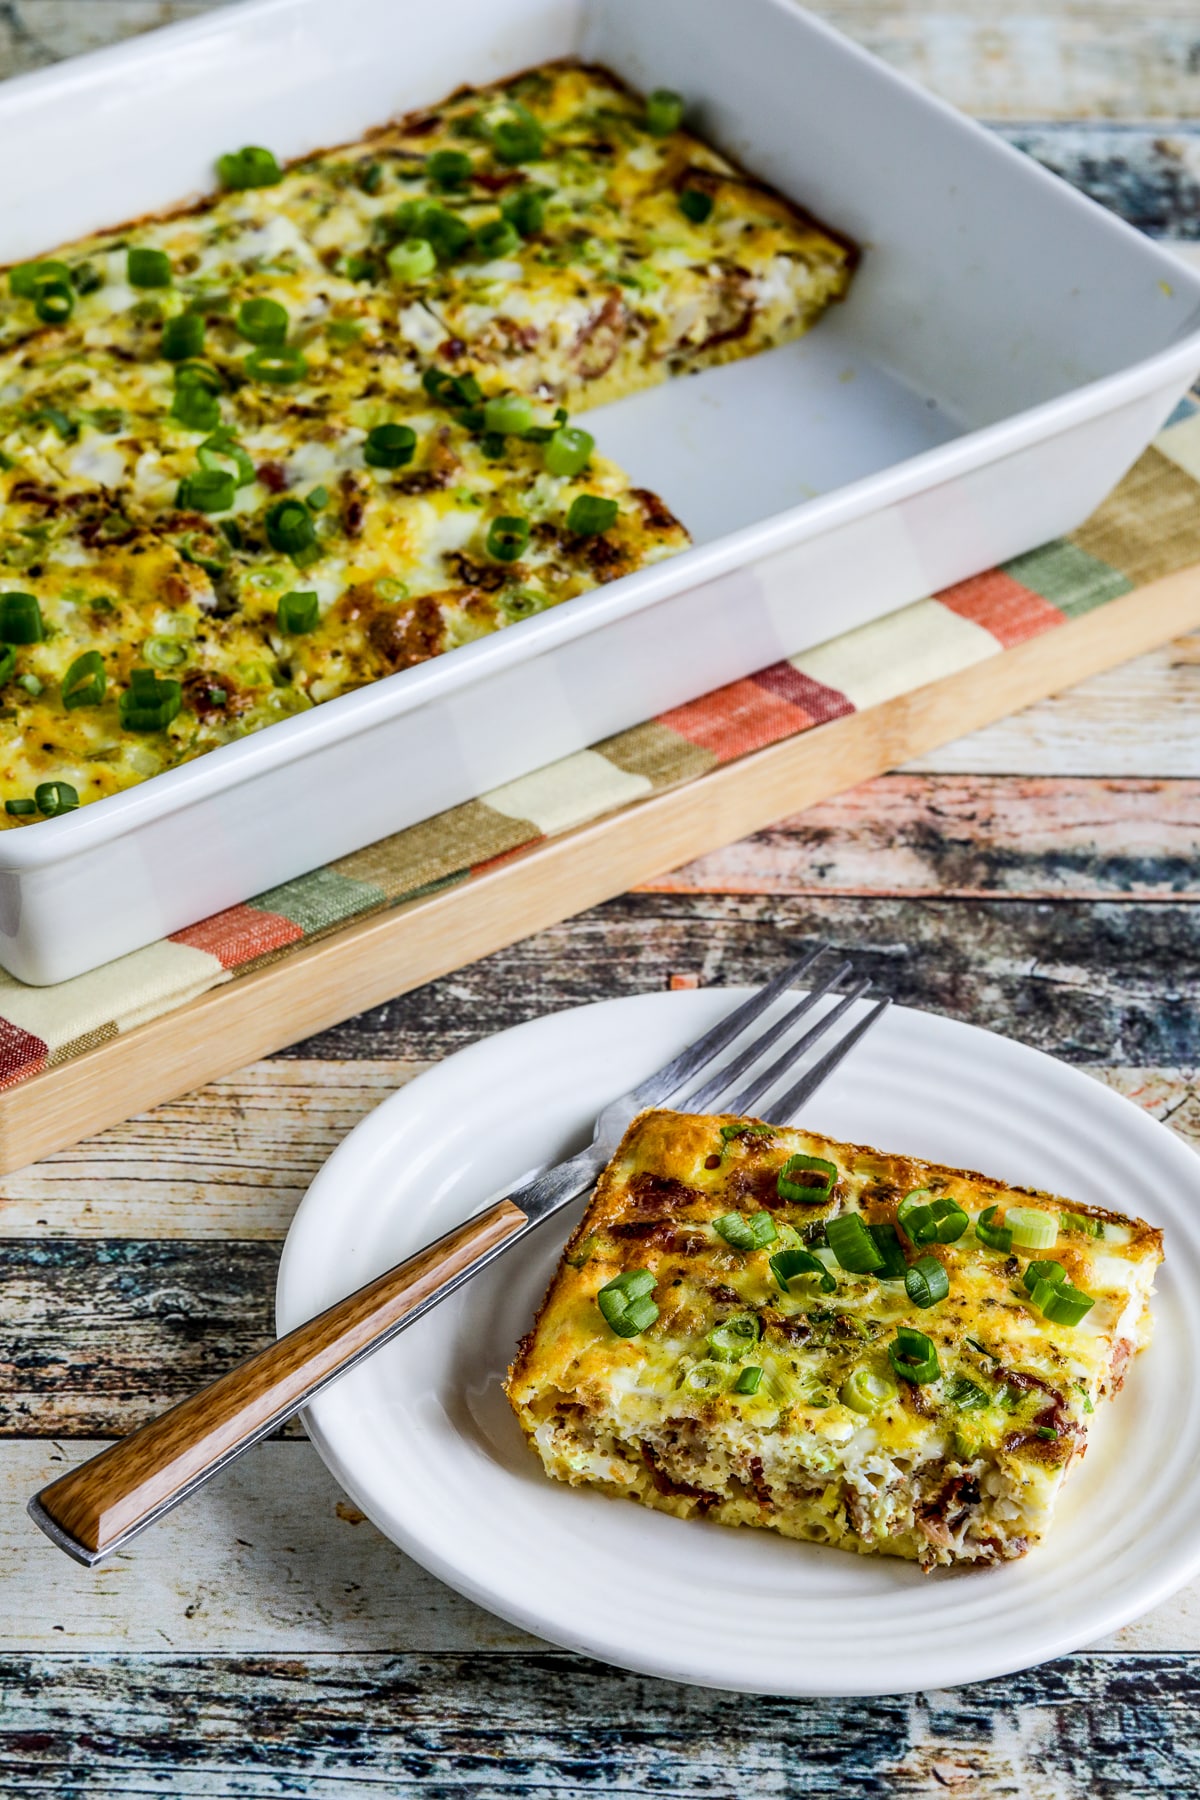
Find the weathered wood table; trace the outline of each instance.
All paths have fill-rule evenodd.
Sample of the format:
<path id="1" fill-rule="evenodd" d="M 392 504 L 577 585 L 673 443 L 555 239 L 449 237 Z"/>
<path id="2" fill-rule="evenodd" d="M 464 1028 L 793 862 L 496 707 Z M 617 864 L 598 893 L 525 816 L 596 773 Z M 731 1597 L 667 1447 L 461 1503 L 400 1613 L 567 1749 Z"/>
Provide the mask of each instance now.
<path id="1" fill-rule="evenodd" d="M 1200 1586 L 1086 1652 L 991 1686 L 872 1703 L 748 1701 L 629 1676 L 548 1648 L 479 1611 L 405 1560 L 343 1499 L 300 1433 L 269 1442 L 104 1570 L 87 1575 L 54 1551 L 25 1520 L 24 1500 L 49 1474 L 209 1379 L 268 1338 L 279 1243 L 308 1181 L 337 1141 L 385 1094 L 464 1042 L 549 1009 L 679 983 L 749 980 L 779 931 L 852 945 L 898 999 L 997 1029 L 1090 1069 L 1200 1145 L 1195 1067 L 1200 1056 L 1200 638 L 1191 638 L 859 790 L 0 1183 L 0 1795 L 420 1796 L 954 1794 L 966 1800 L 1110 1800 L 1200 1792 Z M 1200 31 L 1190 0 L 1049 0 L 1007 16 L 978 0 L 947 0 L 929 12 L 911 0 L 844 0 L 823 9 L 838 23 L 1145 227 L 1170 237 L 1200 239 L 1200 125 Z M 12 73 L 202 8 L 191 0 L 1 0 L 0 73 Z"/>

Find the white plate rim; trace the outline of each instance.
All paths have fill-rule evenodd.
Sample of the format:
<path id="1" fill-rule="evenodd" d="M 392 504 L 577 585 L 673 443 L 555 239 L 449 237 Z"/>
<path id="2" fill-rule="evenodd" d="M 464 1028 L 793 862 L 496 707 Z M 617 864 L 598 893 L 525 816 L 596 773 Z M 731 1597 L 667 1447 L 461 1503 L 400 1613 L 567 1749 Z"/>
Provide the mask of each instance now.
<path id="1" fill-rule="evenodd" d="M 817 1669 L 767 1685 L 718 1649 L 694 1657 L 592 1626 L 582 1630 L 542 1601 L 530 1604 L 504 1582 L 475 1580 L 414 1525 L 402 1523 L 357 1470 L 353 1439 L 339 1423 L 337 1397 L 342 1383 L 317 1398 L 302 1415 L 310 1437 L 329 1469 L 353 1500 L 398 1547 L 448 1585 L 512 1624 L 561 1646 L 648 1675 L 725 1690 L 805 1697 L 894 1694 L 993 1678 L 1060 1656 L 1106 1636 L 1166 1599 L 1200 1570 L 1200 1530 L 1171 1542 L 1133 1584 L 1114 1592 L 1092 1592 L 1053 1629 L 1045 1629 L 1017 1655 L 980 1654 L 951 1666 L 944 1657 L 928 1656 L 900 1683 L 865 1664 L 850 1685 Z M 319 1172 L 292 1221 L 281 1260 L 277 1291 L 277 1327 L 282 1333 L 312 1314 L 302 1295 L 316 1256 L 328 1262 L 330 1209 L 345 1217 L 344 1185 L 359 1163 L 365 1170 L 394 1135 L 396 1121 L 419 1093 L 430 1099 L 434 1089 L 470 1090 L 473 1080 L 497 1055 L 548 1054 L 560 1037 L 603 1017 L 657 1013 L 665 1006 L 700 1016 L 678 1035 L 680 1042 L 706 1026 L 717 1009 L 737 1004 L 750 990 L 723 988 L 633 995 L 566 1009 L 525 1022 L 457 1051 L 388 1098 L 351 1132 Z M 888 1020 L 917 1022 L 954 1042 L 968 1062 L 982 1047 L 1035 1082 L 1038 1074 L 1071 1090 L 1107 1121 L 1110 1130 L 1169 1172 L 1168 1192 L 1196 1192 L 1195 1153 L 1135 1104 L 1071 1065 L 977 1027 L 913 1009 L 893 1007 Z M 1181 1199 L 1151 1220 L 1169 1226 L 1171 1248 L 1186 1247 L 1196 1265 L 1196 1279 L 1187 1296 L 1196 1316 L 1189 1322 L 1200 1362 L 1200 1217 L 1191 1220 Z M 1200 1390 L 1194 1390 L 1185 1424 L 1200 1469 Z M 960 1583 L 996 1579 L 1026 1563 L 950 1577 Z M 441 1230 L 487 1201 L 482 1191 L 472 1205 L 438 1223 Z M 341 1292 L 375 1271 L 368 1268 L 341 1284 Z M 576 1492 L 545 1483 L 553 1492 Z"/>

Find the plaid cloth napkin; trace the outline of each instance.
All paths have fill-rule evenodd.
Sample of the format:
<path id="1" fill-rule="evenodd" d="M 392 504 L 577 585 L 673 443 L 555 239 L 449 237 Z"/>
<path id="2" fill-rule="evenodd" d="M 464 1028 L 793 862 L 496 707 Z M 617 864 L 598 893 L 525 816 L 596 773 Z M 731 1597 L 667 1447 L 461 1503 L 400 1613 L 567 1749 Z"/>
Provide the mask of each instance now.
<path id="1" fill-rule="evenodd" d="M 536 854 L 545 841 L 665 790 L 689 783 L 742 756 L 960 671 L 1181 568 L 1200 563 L 1200 405 L 1184 399 L 1158 438 L 1096 514 L 1072 535 L 698 699 L 93 971 L 49 989 L 26 986 L 0 970 L 0 1087 L 26 1080 L 99 1044 L 373 913 L 399 907 L 472 879 L 507 857 Z"/>

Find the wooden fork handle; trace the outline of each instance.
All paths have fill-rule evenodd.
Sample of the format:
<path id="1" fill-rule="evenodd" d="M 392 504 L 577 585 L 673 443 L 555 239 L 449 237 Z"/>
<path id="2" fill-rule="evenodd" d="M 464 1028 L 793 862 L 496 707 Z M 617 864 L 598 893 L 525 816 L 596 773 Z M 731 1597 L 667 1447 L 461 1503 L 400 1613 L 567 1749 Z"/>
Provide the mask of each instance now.
<path id="1" fill-rule="evenodd" d="M 505 1199 L 245 1361 L 207 1387 L 46 1487 L 30 1503 L 30 1514 L 59 1546 L 84 1564 L 94 1564 L 179 1501 L 305 1403 L 324 1384 L 401 1329 L 412 1316 L 529 1222 L 526 1213 Z"/>

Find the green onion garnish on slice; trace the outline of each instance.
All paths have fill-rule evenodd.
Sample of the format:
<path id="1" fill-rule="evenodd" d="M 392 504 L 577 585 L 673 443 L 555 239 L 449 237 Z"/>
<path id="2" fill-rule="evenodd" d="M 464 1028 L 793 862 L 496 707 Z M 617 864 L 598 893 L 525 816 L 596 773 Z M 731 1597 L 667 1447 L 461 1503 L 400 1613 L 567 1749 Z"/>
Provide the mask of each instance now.
<path id="1" fill-rule="evenodd" d="M 732 1390 L 736 1394 L 752 1395 L 757 1392 L 761 1384 L 764 1372 L 760 1366 L 750 1365 L 742 1368 Z"/>
<path id="2" fill-rule="evenodd" d="M 844 1405 L 858 1413 L 869 1416 L 896 1399 L 898 1391 L 893 1383 L 883 1376 L 865 1367 L 859 1367 L 853 1371 L 841 1389 L 839 1397 Z"/>
<path id="3" fill-rule="evenodd" d="M 1056 1243 L 1058 1235 L 1058 1223 L 1054 1216 L 1039 1209 L 1017 1206 L 1006 1209 L 1006 1225 L 1012 1234 L 1012 1246 L 1019 1249 L 1038 1250 L 1051 1248 Z"/>
<path id="4" fill-rule="evenodd" d="M 494 518 L 488 531 L 486 543 L 488 554 L 498 561 L 509 563 L 517 561 L 527 548 L 530 537 L 530 525 L 527 519 L 513 515 Z"/>
<path id="5" fill-rule="evenodd" d="M 164 322 L 160 347 L 164 359 L 176 363 L 200 356 L 204 347 L 205 325 L 203 317 L 195 313 L 182 313 Z"/>
<path id="6" fill-rule="evenodd" d="M 471 158 L 463 152 L 450 149 L 444 149 L 435 152 L 428 157 L 425 167 L 427 175 L 436 186 L 445 191 L 460 188 L 472 178 L 473 166 Z"/>
<path id="7" fill-rule="evenodd" d="M 1057 1429 L 1048 1426 L 1036 1427 L 1036 1434 L 1040 1439 L 1053 1440 L 1057 1439 L 1059 1435 Z"/>
<path id="8" fill-rule="evenodd" d="M 1090 1237 L 1099 1237 L 1103 1235 L 1103 1223 L 1083 1215 L 1068 1212 L 1059 1215 L 1060 1223 L 1063 1229 L 1077 1231 Z"/>
<path id="9" fill-rule="evenodd" d="M 204 384 L 194 381 L 176 383 L 171 410 L 171 417 L 188 429 L 200 431 L 211 432 L 220 425 L 220 407 L 217 394 Z"/>
<path id="10" fill-rule="evenodd" d="M 538 235 L 544 227 L 546 195 L 542 189 L 532 184 L 526 184 L 502 205 L 502 215 L 524 239 Z"/>
<path id="11" fill-rule="evenodd" d="M 393 278 L 402 283 L 410 283 L 424 280 L 437 269 L 437 256 L 433 245 L 424 238 L 414 237 L 394 246 L 387 254 L 387 266 Z"/>
<path id="12" fill-rule="evenodd" d="M 372 195 L 377 194 L 383 185 L 384 175 L 383 164 L 373 161 L 360 166 L 356 175 L 356 184 L 362 192 Z"/>
<path id="13" fill-rule="evenodd" d="M 255 345 L 274 347 L 284 343 L 289 327 L 289 313 L 281 303 L 266 297 L 256 297 L 245 301 L 239 309 L 236 320 L 236 327 L 240 335 Z"/>
<path id="14" fill-rule="evenodd" d="M 914 1245 L 919 1246 L 933 1242 L 952 1243 L 963 1235 L 969 1223 L 969 1214 L 951 1197 L 932 1198 L 926 1203 L 927 1190 L 916 1190 L 905 1197 L 897 1209 L 897 1219 Z"/>
<path id="15" fill-rule="evenodd" d="M 277 185 L 282 179 L 282 171 L 272 151 L 259 146 L 247 146 L 238 151 L 221 155 L 217 160 L 217 171 L 222 186 L 227 189 L 240 190 Z"/>
<path id="16" fill-rule="evenodd" d="M 523 112 L 520 116 L 503 119 L 492 128 L 490 135 L 493 148 L 498 159 L 511 166 L 538 160 L 543 152 L 543 133 L 537 119 Z"/>
<path id="17" fill-rule="evenodd" d="M 102 658 L 96 650 L 83 653 L 69 665 L 61 685 L 61 697 L 64 707 L 69 710 L 101 704 L 106 693 L 107 677 Z"/>
<path id="18" fill-rule="evenodd" d="M 1035 1260 L 1030 1261 L 1023 1274 L 1023 1282 L 1027 1293 L 1033 1293 L 1039 1282 L 1048 1282 L 1052 1287 L 1066 1283 L 1066 1270 L 1059 1262 L 1052 1260 Z"/>
<path id="19" fill-rule="evenodd" d="M 178 638 L 164 635 L 155 635 L 146 640 L 142 648 L 147 663 L 157 670 L 165 671 L 182 666 L 187 661 L 188 653 L 187 645 Z"/>
<path id="20" fill-rule="evenodd" d="M 126 266 L 127 279 L 130 286 L 145 289 L 156 289 L 170 286 L 172 281 L 172 269 L 169 256 L 163 251 L 151 247 L 135 246 L 127 251 Z"/>
<path id="21" fill-rule="evenodd" d="M 515 225 L 503 216 L 481 225 L 474 234 L 475 249 L 481 260 L 490 262 L 509 256 L 520 246 L 521 237 Z"/>
<path id="22" fill-rule="evenodd" d="M 820 1291 L 826 1293 L 836 1292 L 837 1286 L 836 1279 L 821 1260 L 806 1250 L 797 1247 L 781 1250 L 770 1258 L 770 1267 L 778 1285 L 784 1293 L 790 1293 L 790 1281 L 800 1274 L 816 1274 L 820 1277 L 818 1285 Z"/>
<path id="23" fill-rule="evenodd" d="M 777 1239 L 778 1233 L 769 1213 L 762 1212 L 749 1216 L 736 1212 L 729 1212 L 713 1220 L 713 1229 L 732 1247 L 745 1252 L 764 1248 Z"/>
<path id="24" fill-rule="evenodd" d="M 27 673 L 17 677 L 16 684 L 33 697 L 39 696 L 43 691 L 43 683 L 34 673 Z"/>
<path id="25" fill-rule="evenodd" d="M 104 283 L 104 278 L 94 263 L 86 260 L 74 266 L 70 272 L 70 279 L 77 294 L 82 297 L 98 290 Z"/>
<path id="26" fill-rule="evenodd" d="M 250 354 L 243 365 L 247 374 L 253 378 L 275 385 L 288 385 L 303 380 L 307 373 L 307 364 L 304 354 L 297 347 L 280 346 L 262 347 Z"/>
<path id="27" fill-rule="evenodd" d="M 687 1369 L 681 1385 L 684 1390 L 698 1394 L 708 1394 L 724 1391 L 728 1378 L 728 1372 L 712 1360 L 704 1360 L 693 1365 Z"/>
<path id="28" fill-rule="evenodd" d="M 34 302 L 36 315 L 43 323 L 54 324 L 63 323 L 72 314 L 75 297 L 74 290 L 69 281 L 52 278 L 39 281 Z"/>
<path id="29" fill-rule="evenodd" d="M 410 426 L 392 423 L 385 423 L 370 430 L 365 441 L 363 451 L 364 461 L 371 466 L 393 469 L 405 466 L 412 461 L 417 443 L 417 435 Z"/>
<path id="30" fill-rule="evenodd" d="M 684 216 L 696 224 L 703 224 L 711 217 L 715 203 L 712 195 L 698 188 L 684 187 L 679 194 L 679 207 Z"/>
<path id="31" fill-rule="evenodd" d="M 656 1279 L 650 1270 L 633 1269 L 625 1271 L 600 1289 L 597 1295 L 597 1305 L 610 1328 L 619 1336 L 626 1338 L 636 1336 L 656 1321 L 660 1310 L 650 1297 L 656 1284 Z"/>
<path id="32" fill-rule="evenodd" d="M 768 1137 L 774 1135 L 775 1128 L 767 1124 L 745 1122 L 736 1124 L 727 1124 L 720 1127 L 720 1136 L 723 1143 L 727 1144 L 743 1137 L 763 1136 Z"/>
<path id="33" fill-rule="evenodd" d="M 984 1409 L 990 1404 L 990 1395 L 979 1385 L 965 1376 L 957 1375 L 948 1384 L 946 1392 L 947 1399 L 957 1410 L 966 1412 Z"/>
<path id="34" fill-rule="evenodd" d="M 130 671 L 130 687 L 120 696 L 119 713 L 121 726 L 134 731 L 152 731 L 164 729 L 178 714 L 182 705 L 182 688 L 178 681 L 171 679 L 159 679 L 149 667 L 138 667 Z"/>
<path id="35" fill-rule="evenodd" d="M 565 425 L 559 427 L 545 444 L 543 458 L 547 471 L 556 477 L 573 478 L 581 474 L 587 466 L 595 447 L 594 437 L 582 429 Z"/>
<path id="36" fill-rule="evenodd" d="M 237 442 L 230 428 L 220 428 L 203 441 L 197 448 L 197 459 L 205 471 L 223 471 L 226 463 L 233 463 L 233 471 L 224 470 L 233 475 L 237 489 L 250 484 L 256 479 L 256 470 L 250 457 Z"/>
<path id="37" fill-rule="evenodd" d="M 34 798 L 38 811 L 48 818 L 78 809 L 79 797 L 77 790 L 71 785 L 63 781 L 52 781 L 38 785 L 35 789 Z"/>
<path id="38" fill-rule="evenodd" d="M 284 594 L 279 600 L 277 610 L 277 621 L 281 631 L 290 635 L 301 635 L 311 633 L 319 622 L 319 601 L 316 591 L 293 591 Z"/>
<path id="39" fill-rule="evenodd" d="M 26 645 L 42 641 L 45 635 L 44 625 L 39 604 L 35 596 L 26 592 L 12 591 L 0 594 L 0 642 L 12 645 Z"/>
<path id="40" fill-rule="evenodd" d="M 327 488 L 322 485 L 317 485 L 305 497 L 305 502 L 311 511 L 319 513 L 329 502 L 330 496 Z"/>
<path id="41" fill-rule="evenodd" d="M 908 1263 L 895 1226 L 887 1221 L 868 1225 L 868 1230 L 883 1260 L 877 1274 L 881 1280 L 903 1279 L 907 1271 Z"/>
<path id="42" fill-rule="evenodd" d="M 949 1291 L 949 1278 L 944 1267 L 936 1257 L 926 1254 L 918 1259 L 908 1270 L 905 1279 L 905 1289 L 910 1300 L 920 1308 L 926 1308 L 945 1299 Z"/>
<path id="43" fill-rule="evenodd" d="M 1052 1284 L 1044 1281 L 1038 1283 L 1033 1292 L 1033 1302 L 1048 1321 L 1074 1326 L 1078 1324 L 1095 1303 L 1094 1298 L 1067 1282 Z"/>
<path id="44" fill-rule="evenodd" d="M 469 407 L 482 401 L 483 393 L 477 378 L 471 373 L 456 377 L 434 366 L 423 371 L 422 384 L 426 392 L 435 400 L 448 405 L 459 404 Z"/>
<path id="45" fill-rule="evenodd" d="M 987 1247 L 1005 1254 L 1012 1249 L 1012 1232 L 1005 1226 L 998 1226 L 993 1223 L 995 1216 L 999 1209 L 998 1205 L 992 1205 L 982 1212 L 975 1226 L 976 1237 Z"/>
<path id="46" fill-rule="evenodd" d="M 757 1344 L 760 1333 L 758 1320 L 754 1315 L 746 1314 L 733 1317 L 725 1321 L 709 1333 L 707 1341 L 711 1356 L 718 1361 L 739 1361 Z"/>
<path id="47" fill-rule="evenodd" d="M 889 1359 L 896 1373 L 911 1383 L 921 1385 L 938 1379 L 941 1372 L 935 1344 L 924 1334 L 909 1327 L 898 1327 L 895 1338 L 888 1348 Z"/>
<path id="48" fill-rule="evenodd" d="M 225 470 L 206 468 L 187 476 L 179 483 L 175 502 L 179 509 L 213 513 L 227 510 L 233 505 L 236 491 L 235 477 Z"/>
<path id="49" fill-rule="evenodd" d="M 659 88 L 650 93 L 646 101 L 645 125 L 648 131 L 654 136 L 665 137 L 677 130 L 682 124 L 685 112 L 685 102 L 680 94 L 665 88 Z"/>
<path id="50" fill-rule="evenodd" d="M 9 290 L 16 297 L 36 300 L 39 287 L 46 282 L 70 282 L 71 272 L 67 264 L 54 260 L 44 259 L 15 266 L 9 272 Z"/>
<path id="51" fill-rule="evenodd" d="M 38 810 L 36 803 L 31 799 L 19 798 L 5 801 L 5 812 L 12 816 L 33 816 Z"/>
<path id="52" fill-rule="evenodd" d="M 504 395 L 489 400 L 485 407 L 485 427 L 487 431 L 503 435 L 522 435 L 531 428 L 534 422 L 533 406 L 528 399 L 517 395 Z"/>
<path id="53" fill-rule="evenodd" d="M 885 1259 L 859 1213 L 848 1213 L 826 1222 L 826 1235 L 829 1246 L 839 1264 L 852 1273 L 871 1273 L 883 1269 Z"/>
<path id="54" fill-rule="evenodd" d="M 268 541 L 274 550 L 294 556 L 310 550 L 315 543 L 315 531 L 310 513 L 303 501 L 296 499 L 281 499 L 267 509 L 264 520 Z"/>
<path id="55" fill-rule="evenodd" d="M 838 1178 L 838 1170 L 834 1163 L 823 1158 L 797 1153 L 787 1159 L 777 1177 L 777 1191 L 781 1198 L 792 1202 L 820 1203 L 829 1197 Z"/>
<path id="56" fill-rule="evenodd" d="M 13 675 L 16 664 L 16 651 L 11 645 L 0 645 L 0 685 L 5 684 Z"/>
<path id="57" fill-rule="evenodd" d="M 599 535 L 609 530 L 616 521 L 619 513 L 618 501 L 588 494 L 581 494 L 573 501 L 567 516 L 567 528 L 576 535 L 585 536 Z"/>

